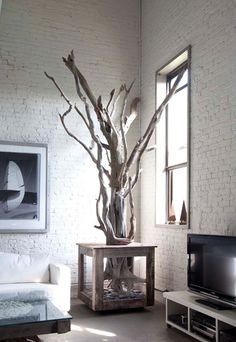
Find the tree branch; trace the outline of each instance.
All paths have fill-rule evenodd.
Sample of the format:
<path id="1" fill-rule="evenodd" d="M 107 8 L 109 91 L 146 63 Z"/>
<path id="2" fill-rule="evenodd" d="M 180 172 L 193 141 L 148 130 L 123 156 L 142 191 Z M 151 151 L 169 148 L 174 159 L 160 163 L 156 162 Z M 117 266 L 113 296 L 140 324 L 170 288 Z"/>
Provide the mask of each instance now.
<path id="1" fill-rule="evenodd" d="M 90 156 L 92 160 L 96 165 L 97 163 L 97 161 L 95 157 L 92 153 L 90 149 L 79 139 L 72 133 L 69 130 L 65 124 L 64 120 L 65 116 L 69 113 L 67 113 L 68 111 L 62 115 L 59 115 L 60 118 L 63 126 L 68 135 L 70 136 L 80 144 L 87 152 Z"/>
<path id="2" fill-rule="evenodd" d="M 97 164 L 97 161 L 95 157 L 92 153 L 90 149 L 79 139 L 68 129 L 65 123 L 65 119 L 66 115 L 70 113 L 72 108 L 72 105 L 68 98 L 67 98 L 62 90 L 53 77 L 44 72 L 46 77 L 52 81 L 60 93 L 61 97 L 68 103 L 69 107 L 69 108 L 64 114 L 60 115 L 59 116 L 62 123 L 63 127 L 69 136 L 70 136 L 80 144 L 87 152 L 91 158 L 94 163 Z M 96 144 L 99 144 L 98 139 L 95 134 L 94 128 L 94 124 L 90 114 L 89 107 L 87 103 L 85 98 L 80 90 L 79 83 L 76 83 L 76 86 L 77 92 L 80 98 L 84 103 L 88 120 L 88 123 L 84 116 L 82 112 L 80 111 L 76 105 L 74 107 L 77 112 L 84 122 L 89 131 L 90 134 L 92 138 Z M 110 175 L 108 171 L 103 167 L 102 166 L 103 171 L 110 180 Z"/>
<path id="3" fill-rule="evenodd" d="M 76 87 L 79 91 L 80 92 L 79 84 L 80 83 L 85 92 L 88 97 L 94 108 L 97 108 L 97 103 L 96 99 L 91 90 L 85 78 L 80 71 L 79 71 L 74 62 L 74 54 L 72 50 L 71 52 L 68 56 L 67 59 L 63 57 L 64 58 L 62 58 L 65 64 L 72 73 L 74 75 L 76 83 Z M 78 83 L 77 77 L 79 80 L 80 81 Z"/>
<path id="4" fill-rule="evenodd" d="M 61 97 L 63 97 L 65 101 L 66 101 L 69 106 L 72 106 L 70 101 L 69 100 L 65 95 L 57 83 L 53 77 L 49 75 L 45 72 L 44 71 L 45 76 L 52 81 L 60 93 Z"/>
<path id="5" fill-rule="evenodd" d="M 129 200 L 131 216 L 130 219 L 130 231 L 128 237 L 128 239 L 133 240 L 135 235 L 136 229 L 136 220 L 134 212 L 134 203 L 132 193 L 132 189 L 131 178 L 129 178 Z"/>
<path id="6" fill-rule="evenodd" d="M 90 129 L 89 124 L 83 114 L 78 108 L 75 104 L 74 107 L 74 108 L 79 115 L 81 117 L 85 124 L 88 129 L 89 131 Z"/>
<path id="7" fill-rule="evenodd" d="M 112 117 L 112 116 L 114 112 L 119 99 L 121 95 L 124 90 L 125 89 L 123 83 L 120 87 L 120 88 L 113 102 L 113 103 L 110 116 Z"/>
<path id="8" fill-rule="evenodd" d="M 127 174 L 132 164 L 137 160 L 138 156 L 141 152 L 142 155 L 144 149 L 146 148 L 154 130 L 156 125 L 159 121 L 161 117 L 161 115 L 164 109 L 174 94 L 181 79 L 187 67 L 185 67 L 178 76 L 173 86 L 170 90 L 168 94 L 156 111 L 155 111 L 153 116 L 142 138 L 139 139 L 131 153 L 126 166 L 126 172 Z"/>
<path id="9" fill-rule="evenodd" d="M 133 86 L 134 82 L 134 79 L 133 81 L 128 89 L 127 90 L 126 85 L 124 85 L 125 95 L 123 99 L 123 101 L 120 116 L 120 127 L 122 142 L 124 151 L 123 164 L 121 169 L 119 178 L 121 182 L 122 183 L 124 178 L 123 175 L 125 167 L 127 162 L 128 154 L 128 150 L 126 137 L 125 132 L 125 119 L 124 114 L 125 116 L 125 111 L 127 103 L 128 96 Z M 123 184 L 120 185 L 123 186 L 124 186 L 124 182 Z"/>
<path id="10" fill-rule="evenodd" d="M 99 196 L 96 202 L 96 213 L 99 224 L 99 226 L 95 225 L 95 228 L 102 230 L 106 236 L 107 231 L 106 233 L 106 229 L 101 217 L 99 210 L 99 204 L 101 197 L 101 190 L 100 188 Z"/>
<path id="11" fill-rule="evenodd" d="M 115 91 L 115 89 L 113 89 L 110 93 L 110 98 L 106 107 L 106 108 L 107 113 L 109 111 L 109 107 L 113 98 Z"/>
<path id="12" fill-rule="evenodd" d="M 124 127 L 125 133 L 125 134 L 127 133 L 132 123 L 136 118 L 138 114 L 137 111 L 137 106 L 140 101 L 140 98 L 136 97 L 137 98 L 134 98 L 130 106 L 130 114 L 126 116 L 124 120 L 125 124 L 125 129 Z"/>
<path id="13" fill-rule="evenodd" d="M 137 160 L 136 163 L 136 170 L 134 178 L 131 178 L 131 189 L 133 189 L 137 182 L 139 178 L 139 176 L 141 172 L 140 163 L 141 165 L 141 155 L 140 155 Z M 128 197 L 127 196 L 129 193 L 129 189 L 127 189 L 124 193 L 124 197 Z"/>
<path id="14" fill-rule="evenodd" d="M 85 78 L 76 66 L 75 63 L 73 50 L 68 56 L 67 59 L 63 57 L 63 60 L 68 69 L 71 71 L 74 77 L 78 96 L 79 96 L 81 100 L 85 103 L 87 103 L 85 98 L 81 92 L 79 84 L 80 84 L 91 103 L 93 107 L 97 117 L 98 122 L 100 123 L 100 127 L 103 134 L 107 140 L 109 145 L 110 141 L 110 135 L 108 131 L 107 130 L 107 124 L 104 119 L 103 113 L 99 107 L 99 106 L 96 99 L 91 90 Z"/>

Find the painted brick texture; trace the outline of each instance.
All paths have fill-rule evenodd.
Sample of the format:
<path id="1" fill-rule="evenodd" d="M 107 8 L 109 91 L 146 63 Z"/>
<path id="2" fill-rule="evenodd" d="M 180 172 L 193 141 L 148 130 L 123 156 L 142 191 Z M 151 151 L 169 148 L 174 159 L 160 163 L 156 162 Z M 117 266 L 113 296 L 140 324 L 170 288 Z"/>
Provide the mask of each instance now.
<path id="1" fill-rule="evenodd" d="M 44 143 L 48 144 L 49 155 L 48 176 L 48 200 L 49 232 L 45 234 L 0 234 L 0 250 L 23 253 L 36 252 L 51 254 L 53 258 L 71 266 L 73 276 L 72 281 L 76 282 L 77 249 L 76 242 L 85 242 L 104 241 L 103 235 L 93 227 L 96 223 L 95 212 L 95 201 L 98 195 L 97 174 L 86 152 L 67 136 L 62 127 L 58 115 L 67 109 L 65 104 L 52 84 L 44 75 L 44 71 L 55 77 L 73 103 L 78 102 L 75 92 L 72 76 L 63 64 L 61 57 L 66 55 L 73 49 L 81 69 L 91 84 L 96 96 L 102 95 L 105 102 L 109 97 L 110 91 L 125 82 L 130 83 L 134 78 L 139 80 L 139 7 L 136 0 L 88 0 L 66 0 L 41 0 L 37 1 L 25 0 L 7 0 L 2 2 L 2 10 L 0 20 L 0 125 L 1 129 L 0 140 Z M 68 120 L 68 124 L 85 142 L 90 143 L 87 133 L 78 117 L 74 114 Z M 131 142 L 139 129 L 138 122 L 129 136 Z M 138 81 L 133 92 L 133 96 L 140 94 Z"/>
<path id="2" fill-rule="evenodd" d="M 190 44 L 192 45 L 192 102 L 191 125 L 191 206 L 190 210 L 191 232 L 236 235 L 236 103 L 235 99 L 236 73 L 235 57 L 236 53 L 236 2 L 232 0 L 177 0 L 147 0 L 142 0 L 142 27 L 141 86 L 142 108 L 141 126 L 143 131 L 155 106 L 155 71 L 161 67 L 178 53 Z M 186 288 L 186 235 L 188 231 L 180 229 L 160 228 L 155 226 L 155 154 L 145 154 L 142 165 L 143 169 L 141 189 L 141 237 L 143 241 L 153 241 L 159 246 L 156 255 L 156 287 L 160 289 L 178 290 Z"/>
<path id="3" fill-rule="evenodd" d="M 73 48 L 82 70 L 92 84 L 96 95 L 102 95 L 105 100 L 111 89 L 118 86 L 123 82 L 131 82 L 133 78 L 139 79 L 139 0 L 133 0 L 69 0 L 65 1 L 51 0 L 32 1 L 28 0 L 3 0 L 0 22 L 0 140 L 47 143 L 49 150 L 48 194 L 49 232 L 45 234 L 0 234 L 0 251 L 49 253 L 57 260 L 70 265 L 73 273 L 73 282 L 76 282 L 77 242 L 103 241 L 103 235 L 92 228 L 96 220 L 94 210 L 97 189 L 96 174 L 86 153 L 75 144 L 65 133 L 57 116 L 66 106 L 51 83 L 43 75 L 44 70 L 55 77 L 73 102 L 77 101 L 72 78 L 60 59 Z M 155 71 L 188 45 L 192 44 L 192 104 L 191 127 L 191 232 L 226 234 L 236 234 L 236 104 L 235 100 L 236 72 L 235 58 L 236 54 L 236 0 L 142 0 L 141 100 L 141 126 L 144 130 L 154 110 L 155 102 Z M 155 155 L 151 152 L 144 155 L 141 188 L 141 240 L 158 244 L 156 255 L 156 287 L 162 289 L 182 289 L 186 287 L 186 230 L 155 227 Z M 78 134 L 89 142 L 88 136 L 77 117 L 73 116 L 67 120 Z M 139 128 L 137 124 L 131 134 L 131 143 Z M 138 81 L 133 94 L 139 94 Z"/>

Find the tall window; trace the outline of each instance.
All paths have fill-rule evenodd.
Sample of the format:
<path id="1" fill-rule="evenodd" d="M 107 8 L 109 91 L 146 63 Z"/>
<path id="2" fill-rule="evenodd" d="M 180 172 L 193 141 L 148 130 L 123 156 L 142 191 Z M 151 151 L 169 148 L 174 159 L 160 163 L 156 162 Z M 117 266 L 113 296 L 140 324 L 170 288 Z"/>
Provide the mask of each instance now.
<path id="1" fill-rule="evenodd" d="M 156 140 L 157 144 L 156 164 L 157 168 L 156 183 L 157 198 L 156 205 L 156 223 L 170 225 L 187 225 L 189 220 L 189 131 L 190 88 L 190 48 L 188 48 L 164 67 L 157 72 L 156 99 L 157 106 L 163 98 L 169 92 L 180 73 L 184 72 L 183 76 L 175 92 L 163 113 L 161 121 L 158 123 Z"/>

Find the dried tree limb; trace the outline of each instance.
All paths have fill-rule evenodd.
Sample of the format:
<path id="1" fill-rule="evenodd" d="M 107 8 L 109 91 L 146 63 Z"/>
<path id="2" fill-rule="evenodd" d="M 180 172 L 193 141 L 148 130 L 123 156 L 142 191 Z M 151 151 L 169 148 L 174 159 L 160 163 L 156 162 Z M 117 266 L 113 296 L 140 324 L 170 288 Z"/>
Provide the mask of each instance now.
<path id="1" fill-rule="evenodd" d="M 123 83 L 120 87 L 120 88 L 113 102 L 112 108 L 110 114 L 111 112 L 110 116 L 112 117 L 113 113 L 114 114 L 116 106 L 119 100 L 121 95 L 124 90 L 125 89 Z"/>
<path id="2" fill-rule="evenodd" d="M 65 124 L 64 120 L 65 116 L 65 115 L 69 114 L 67 112 L 62 115 L 59 115 L 60 118 L 63 126 L 68 135 L 70 136 L 80 144 L 87 152 L 90 156 L 92 160 L 96 165 L 97 163 L 97 161 L 95 157 L 92 153 L 90 149 L 79 139 L 72 133 L 69 130 Z"/>
<path id="3" fill-rule="evenodd" d="M 67 59 L 63 57 L 63 60 L 65 64 L 72 73 L 74 77 L 76 85 L 77 86 L 75 87 L 79 89 L 78 95 L 84 103 L 86 99 L 82 94 L 80 90 L 79 84 L 80 84 L 91 103 L 97 116 L 97 118 L 100 123 L 100 127 L 102 132 L 106 138 L 109 144 L 110 140 L 110 135 L 107 133 L 106 128 L 106 122 L 104 122 L 104 118 L 102 114 L 103 114 L 99 107 L 97 103 L 97 101 L 90 88 L 84 76 L 83 75 L 76 66 L 75 64 L 73 51 L 70 51 L 72 52 L 68 55 Z M 80 96 L 79 94 L 80 91 Z"/>
<path id="4" fill-rule="evenodd" d="M 71 107 L 72 109 L 72 105 L 68 98 L 67 98 L 62 90 L 58 84 L 53 77 L 49 75 L 45 72 L 44 73 L 48 79 L 50 79 L 54 84 L 60 93 L 61 95 L 68 104 L 70 108 Z M 84 122 L 88 129 L 88 123 L 83 114 L 78 108 L 76 105 L 74 107 L 77 112 Z M 69 113 L 70 111 L 66 114 L 65 112 L 63 115 L 63 117 Z"/>
<path id="5" fill-rule="evenodd" d="M 59 91 L 61 95 L 68 104 L 69 106 L 69 108 L 64 114 L 60 115 L 59 116 L 63 126 L 68 135 L 72 137 L 75 140 L 87 151 L 91 158 L 94 163 L 97 163 L 97 161 L 95 157 L 87 146 L 71 132 L 70 132 L 65 123 L 65 119 L 66 115 L 70 113 L 72 108 L 72 105 L 68 98 L 65 95 L 53 77 L 49 75 L 45 72 L 46 77 L 51 80 Z M 85 119 L 83 115 L 81 116 Z"/>
<path id="6" fill-rule="evenodd" d="M 122 141 L 123 149 L 123 164 L 121 168 L 119 178 L 121 183 L 121 187 L 124 187 L 126 182 L 123 177 L 125 166 L 127 162 L 128 154 L 128 150 L 126 137 L 125 126 L 125 113 L 127 102 L 128 96 L 133 86 L 134 82 L 134 80 L 133 80 L 129 88 L 127 89 L 125 84 L 124 87 L 125 94 L 124 96 L 121 108 L 120 117 L 120 129 Z"/>
<path id="7" fill-rule="evenodd" d="M 81 117 L 85 124 L 88 129 L 89 129 L 89 124 L 83 114 L 78 108 L 75 104 L 74 107 L 74 108 L 79 115 Z"/>
<path id="8" fill-rule="evenodd" d="M 79 71 L 74 62 L 74 54 L 72 50 L 71 52 L 68 56 L 67 59 L 63 57 L 64 58 L 62 58 L 65 64 L 68 68 L 73 74 L 73 75 L 79 79 L 79 82 L 84 90 L 90 101 L 94 107 L 95 108 L 97 108 L 97 103 L 96 99 L 93 94 L 85 78 L 80 71 Z M 76 78 L 76 82 L 77 84 L 77 80 Z"/>
<path id="9" fill-rule="evenodd" d="M 139 178 L 139 176 L 142 170 L 140 166 L 141 162 L 141 155 L 140 155 L 136 162 L 136 170 L 135 174 L 133 178 L 132 177 L 130 181 L 131 185 L 131 189 L 133 189 L 137 182 Z M 129 188 L 124 191 L 124 197 L 128 197 L 127 196 L 129 193 Z"/>
<path id="10" fill-rule="evenodd" d="M 59 91 L 61 95 L 68 104 L 69 106 L 68 110 L 66 112 L 59 116 L 63 126 L 68 135 L 70 136 L 80 144 L 88 153 L 95 164 L 97 163 L 97 161 L 95 157 L 92 153 L 90 149 L 68 129 L 65 123 L 65 119 L 66 115 L 70 113 L 72 109 L 72 105 L 68 98 L 65 95 L 58 84 L 53 77 L 49 75 L 45 72 L 46 77 L 51 80 Z M 83 120 L 90 133 L 93 140 L 97 143 L 97 138 L 94 131 L 94 125 L 92 120 L 91 117 L 88 106 L 87 107 L 86 99 L 84 99 L 83 102 L 85 101 L 85 105 L 87 110 L 87 116 L 89 120 L 89 124 L 82 113 L 75 104 L 74 108 Z M 110 178 L 109 172 L 104 167 L 103 170 L 107 177 Z M 83 96 L 81 92 L 80 93 L 82 99 L 84 97 Z"/>
<path id="11" fill-rule="evenodd" d="M 129 94 L 129 90 L 126 90 L 126 85 L 125 87 L 125 95 L 123 100 L 122 107 L 120 115 L 120 128 L 122 140 L 124 151 L 124 164 L 126 164 L 127 158 L 128 149 L 127 148 L 127 143 L 124 128 L 124 116 L 127 103 L 127 99 Z M 133 84 L 133 82 L 130 87 L 131 90 Z"/>
<path id="12" fill-rule="evenodd" d="M 70 101 L 69 100 L 65 95 L 57 83 L 53 77 L 49 75 L 45 72 L 44 73 L 48 79 L 50 79 L 54 84 L 59 91 L 61 96 L 62 97 L 63 97 L 65 101 L 66 101 L 69 106 L 72 106 Z"/>
<path id="13" fill-rule="evenodd" d="M 161 115 L 164 109 L 174 94 L 181 79 L 186 69 L 183 69 L 181 73 L 178 76 L 173 86 L 170 90 L 168 94 L 156 111 L 155 111 L 149 124 L 143 136 L 139 139 L 131 153 L 126 166 L 126 172 L 128 173 L 131 166 L 137 159 L 139 154 L 141 153 L 142 154 L 144 149 L 145 149 L 152 135 L 156 125 L 159 121 L 161 117 Z"/>
<path id="14" fill-rule="evenodd" d="M 93 101 L 95 98 L 92 93 L 87 83 L 87 82 L 83 76 L 75 66 L 74 61 L 74 56 L 72 51 L 70 56 L 69 55 L 67 60 L 63 59 L 68 68 L 72 71 L 74 76 L 76 87 L 77 93 L 79 97 L 84 104 L 85 109 L 88 121 L 88 124 L 83 114 L 79 111 L 77 107 L 76 108 L 77 111 L 80 115 L 84 121 L 93 140 L 96 144 L 98 149 L 100 145 L 100 142 L 97 135 L 95 134 L 94 123 L 91 116 L 89 106 L 84 95 L 83 95 L 79 85 L 82 80 L 82 87 L 85 91 L 93 105 L 96 105 Z M 109 172 L 103 168 L 103 170 L 107 176 L 109 179 L 110 177 Z M 99 101 L 101 105 L 101 97 Z"/>
<path id="15" fill-rule="evenodd" d="M 137 115 L 137 106 L 140 101 L 140 99 L 141 98 L 137 97 L 135 98 L 134 98 L 130 106 L 130 114 L 126 116 L 124 120 L 125 124 L 125 128 L 124 129 L 126 135 L 133 121 L 136 119 Z"/>
<path id="16" fill-rule="evenodd" d="M 130 231 L 128 237 L 131 240 L 133 240 L 135 235 L 136 229 L 136 220 L 134 212 L 134 203 L 132 193 L 132 189 L 131 176 L 129 179 L 129 200 L 131 216 L 130 219 Z"/>
<path id="17" fill-rule="evenodd" d="M 110 116 L 106 109 L 105 108 L 104 112 L 107 119 L 107 122 L 112 130 L 115 138 L 116 144 L 118 141 L 118 133 L 116 128 L 113 122 L 112 121 Z"/>
<path id="18" fill-rule="evenodd" d="M 110 98 L 106 107 L 106 111 L 108 112 L 109 111 L 109 107 L 112 101 L 115 91 L 115 89 L 113 89 L 110 93 Z"/>
<path id="19" fill-rule="evenodd" d="M 101 190 L 100 188 L 99 196 L 97 200 L 96 201 L 96 214 L 98 219 L 99 225 L 100 226 L 95 225 L 95 228 L 102 230 L 106 236 L 106 228 L 104 222 L 102 220 L 99 209 L 99 205 L 101 197 Z"/>

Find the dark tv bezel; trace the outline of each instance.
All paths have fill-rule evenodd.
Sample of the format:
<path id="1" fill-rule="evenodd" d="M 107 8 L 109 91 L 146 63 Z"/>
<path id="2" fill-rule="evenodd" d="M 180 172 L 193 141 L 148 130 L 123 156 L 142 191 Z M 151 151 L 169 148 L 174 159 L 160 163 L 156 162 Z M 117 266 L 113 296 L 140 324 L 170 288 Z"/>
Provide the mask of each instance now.
<path id="1" fill-rule="evenodd" d="M 190 253 L 189 248 L 190 240 L 192 237 L 197 238 L 203 238 L 207 240 L 208 239 L 235 240 L 235 246 L 236 244 L 236 236 L 216 235 L 200 234 L 196 234 L 191 233 L 187 234 L 187 252 L 188 258 L 187 279 L 187 285 L 189 289 L 190 290 L 194 292 L 200 293 L 205 296 L 213 299 L 228 303 L 234 306 L 236 306 L 236 297 L 231 296 L 221 292 L 215 291 L 211 289 L 205 287 L 192 284 L 191 285 L 189 280 L 190 268 Z"/>

